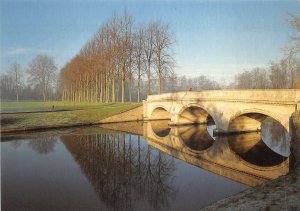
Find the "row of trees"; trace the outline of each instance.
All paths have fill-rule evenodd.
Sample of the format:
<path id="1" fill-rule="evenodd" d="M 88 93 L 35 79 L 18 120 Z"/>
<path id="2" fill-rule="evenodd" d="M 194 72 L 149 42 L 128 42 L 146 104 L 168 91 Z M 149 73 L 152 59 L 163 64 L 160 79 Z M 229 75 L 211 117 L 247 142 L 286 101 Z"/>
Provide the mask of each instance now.
<path id="1" fill-rule="evenodd" d="M 53 58 L 46 55 L 37 55 L 28 65 L 26 69 L 22 68 L 20 64 L 16 62 L 11 65 L 7 73 L 0 75 L 1 100 L 14 100 L 19 101 L 19 99 L 26 100 L 50 100 L 56 98 L 56 83 L 57 79 L 56 70 L 57 69 Z"/>
<path id="2" fill-rule="evenodd" d="M 169 26 L 158 21 L 149 24 L 145 26 L 134 26 L 132 17 L 125 11 L 124 15 L 120 17 L 114 14 L 109 21 L 103 25 L 93 37 L 69 63 L 61 70 L 60 81 L 62 96 L 62 100 L 76 101 L 115 102 L 119 101 L 124 102 L 133 100 L 133 88 L 136 81 L 137 87 L 137 101 L 141 101 L 141 92 L 143 80 L 146 81 L 146 91 L 148 95 L 153 91 L 153 84 L 157 89 L 157 93 L 161 93 L 164 79 L 172 74 L 174 63 L 172 56 L 172 47 L 175 41 L 174 37 L 170 30 Z"/>

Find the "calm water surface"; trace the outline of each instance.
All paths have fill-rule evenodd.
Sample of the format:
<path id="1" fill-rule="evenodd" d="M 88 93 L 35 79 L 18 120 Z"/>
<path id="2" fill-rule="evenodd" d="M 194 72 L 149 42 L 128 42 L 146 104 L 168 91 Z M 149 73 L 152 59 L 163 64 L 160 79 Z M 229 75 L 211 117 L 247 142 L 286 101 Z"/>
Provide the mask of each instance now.
<path id="1" fill-rule="evenodd" d="M 283 135 L 271 133 L 272 124 L 267 130 L 261 133 L 248 134 L 219 139 L 212 136 L 212 127 L 196 126 L 170 128 L 161 122 L 148 124 L 132 126 L 125 125 L 117 127 L 129 132 L 122 132 L 100 128 L 81 128 L 47 132 L 31 133 L 20 135 L 7 135 L 2 137 L 1 148 L 1 197 L 3 210 L 196 210 L 224 198 L 271 179 L 279 176 L 288 172 L 289 138 Z M 132 130 L 139 131 L 140 135 L 128 134 Z M 285 142 L 278 142 L 284 138 Z M 268 171 L 267 176 L 264 169 Z"/>

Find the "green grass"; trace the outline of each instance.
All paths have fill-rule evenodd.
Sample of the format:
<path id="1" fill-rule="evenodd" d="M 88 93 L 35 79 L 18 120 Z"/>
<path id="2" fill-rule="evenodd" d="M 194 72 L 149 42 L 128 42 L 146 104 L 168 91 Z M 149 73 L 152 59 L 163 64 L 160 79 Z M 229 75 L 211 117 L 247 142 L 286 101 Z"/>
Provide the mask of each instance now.
<path id="1" fill-rule="evenodd" d="M 46 127 L 51 127 L 55 126 L 64 125 L 92 123 L 96 123 L 105 118 L 124 111 L 137 107 L 141 105 L 140 103 L 111 104 L 100 104 L 82 103 L 76 105 L 76 108 L 82 108 L 79 110 L 74 110 L 51 112 L 21 113 L 5 114 L 1 114 L 1 127 L 5 129 L 6 128 L 39 127 L 41 126 Z M 27 102 L 25 103 L 5 103 L 6 106 L 17 106 L 22 105 L 28 106 L 29 110 L 35 106 L 39 108 L 42 106 L 46 106 L 46 104 L 39 102 Z M 61 108 L 69 108 L 71 104 L 67 104 L 66 103 L 64 107 L 62 102 L 57 102 L 57 106 L 61 106 Z M 32 107 L 29 106 L 31 103 Z"/>
<path id="2" fill-rule="evenodd" d="M 67 110 L 76 109 L 87 108 L 98 107 L 105 104 L 96 103 L 83 102 L 77 103 L 71 102 L 53 101 L 47 102 L 38 101 L 34 102 L 1 102 L 0 104 L 1 108 L 1 112 L 21 112 L 48 111 L 52 110 L 53 105 L 54 106 L 54 110 L 60 110 L 65 109 L 63 110 L 69 109 Z M 110 104 L 106 104 L 107 105 L 112 105 Z"/>

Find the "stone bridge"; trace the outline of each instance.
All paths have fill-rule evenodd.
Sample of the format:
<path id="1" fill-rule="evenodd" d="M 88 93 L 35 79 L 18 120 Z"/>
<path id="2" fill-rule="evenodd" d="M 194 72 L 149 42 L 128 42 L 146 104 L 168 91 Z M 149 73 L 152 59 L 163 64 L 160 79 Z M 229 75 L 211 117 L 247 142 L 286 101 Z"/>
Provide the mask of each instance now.
<path id="1" fill-rule="evenodd" d="M 216 133 L 228 133 L 254 131 L 260 130 L 261 122 L 270 117 L 282 124 L 288 132 L 290 131 L 289 124 L 292 113 L 299 109 L 300 105 L 300 90 L 291 89 L 279 90 L 227 90 L 193 91 L 189 91 L 173 93 L 168 93 L 157 95 L 150 95 L 143 103 L 143 115 L 145 120 L 155 120 L 170 119 L 169 125 L 174 125 L 197 124 L 205 123 L 210 120 L 214 121 L 216 125 Z"/>

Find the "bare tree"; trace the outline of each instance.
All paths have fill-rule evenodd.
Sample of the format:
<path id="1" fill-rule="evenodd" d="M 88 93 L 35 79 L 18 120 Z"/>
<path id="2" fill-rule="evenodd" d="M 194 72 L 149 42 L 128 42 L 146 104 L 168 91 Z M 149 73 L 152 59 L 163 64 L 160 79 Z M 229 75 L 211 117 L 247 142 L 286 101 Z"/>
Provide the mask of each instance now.
<path id="1" fill-rule="evenodd" d="M 160 22 L 156 22 L 152 24 L 153 28 L 153 46 L 155 57 L 154 61 L 157 68 L 157 73 L 158 79 L 157 84 L 158 94 L 162 93 L 161 92 L 162 84 L 161 86 L 163 74 L 165 74 L 169 71 L 172 71 L 172 68 L 174 63 L 173 61 L 171 48 L 175 41 L 174 37 L 173 39 L 173 34 L 171 33 L 168 25 L 164 25 Z"/>
<path id="2" fill-rule="evenodd" d="M 16 95 L 16 99 L 18 103 L 19 100 L 19 96 L 22 89 L 23 84 L 22 75 L 23 75 L 20 64 L 16 62 L 12 64 L 11 63 L 10 70 L 10 76 L 11 74 L 13 88 Z"/>
<path id="3" fill-rule="evenodd" d="M 154 24 L 152 23 L 150 24 L 149 24 L 145 31 L 144 40 L 143 42 L 144 46 L 144 51 L 146 59 L 147 67 L 147 95 L 148 95 L 152 94 L 150 93 L 151 73 L 151 65 L 153 61 L 154 48 L 153 44 L 154 30 Z"/>
<path id="4" fill-rule="evenodd" d="M 144 72 L 143 69 L 144 69 L 143 67 L 145 63 L 144 49 L 143 40 L 145 32 L 143 28 L 141 26 L 140 29 L 139 27 L 134 35 L 134 40 L 133 38 L 134 44 L 134 53 L 133 51 L 134 57 L 134 61 L 136 68 L 137 71 L 136 72 L 138 79 L 138 84 L 137 97 L 137 101 L 140 102 L 141 84 L 141 78 Z"/>
<path id="5" fill-rule="evenodd" d="M 34 85 L 40 87 L 43 96 L 43 100 L 46 101 L 49 93 L 50 92 L 52 91 L 54 83 L 55 83 L 56 76 L 55 72 L 56 70 L 56 66 L 52 57 L 45 55 L 38 55 L 38 56 L 34 58 L 30 64 L 29 63 L 27 72 L 29 75 L 29 82 Z"/>
<path id="6" fill-rule="evenodd" d="M 295 55 L 300 53 L 300 37 L 299 35 L 297 36 L 292 37 L 293 42 L 293 46 L 290 47 L 286 49 L 288 51 L 289 57 L 294 57 Z M 299 32 L 300 32 L 300 17 L 292 15 L 289 21 L 291 26 Z"/>

